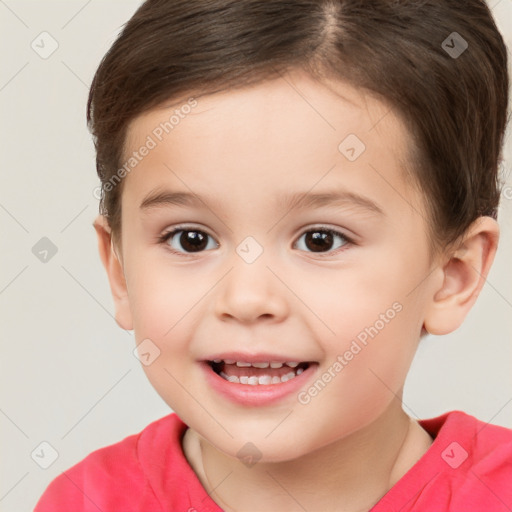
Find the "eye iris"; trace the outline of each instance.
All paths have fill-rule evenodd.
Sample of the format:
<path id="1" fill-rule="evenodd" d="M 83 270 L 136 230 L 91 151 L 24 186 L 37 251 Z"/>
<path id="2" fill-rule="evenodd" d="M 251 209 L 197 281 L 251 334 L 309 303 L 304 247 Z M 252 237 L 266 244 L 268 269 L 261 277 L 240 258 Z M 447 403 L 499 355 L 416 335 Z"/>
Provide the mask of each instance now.
<path id="1" fill-rule="evenodd" d="M 206 247 L 207 237 L 202 233 L 198 231 L 183 231 L 180 237 L 180 243 L 184 249 L 191 252 L 203 250 Z"/>
<path id="2" fill-rule="evenodd" d="M 324 231 L 313 231 L 306 234 L 306 244 L 308 248 L 315 252 L 319 252 L 323 250 L 328 249 L 325 244 L 332 245 L 333 241 L 333 237 L 331 233 Z M 307 242 L 312 241 L 312 246 Z"/>

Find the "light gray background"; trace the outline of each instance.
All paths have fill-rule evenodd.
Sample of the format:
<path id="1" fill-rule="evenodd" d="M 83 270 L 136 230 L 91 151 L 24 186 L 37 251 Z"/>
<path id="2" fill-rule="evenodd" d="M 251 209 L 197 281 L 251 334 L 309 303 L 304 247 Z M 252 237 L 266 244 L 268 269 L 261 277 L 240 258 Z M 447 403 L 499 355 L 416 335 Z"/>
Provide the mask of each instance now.
<path id="1" fill-rule="evenodd" d="M 85 125 L 85 109 L 88 89 L 97 66 L 120 29 L 141 3 L 137 0 L 82 0 L 48 1 L 0 0 L 0 29 L 2 60 L 0 71 L 1 161 L 2 177 L 0 193 L 1 249 L 0 304 L 2 331 L 0 422 L 2 437 L 2 467 L 0 477 L 0 511 L 29 512 L 52 479 L 94 450 L 142 430 L 148 424 L 171 411 L 149 384 L 133 352 L 134 336 L 120 329 L 112 318 L 113 306 L 107 280 L 97 253 L 97 244 L 92 223 L 99 206 L 92 193 L 99 183 L 95 171 L 93 143 Z M 432 417 L 452 409 L 463 410 L 485 421 L 512 428 L 512 274 L 510 267 L 512 252 L 512 141 L 509 135 L 506 150 L 507 187 L 500 214 L 502 237 L 498 256 L 480 298 L 461 329 L 446 337 L 429 337 L 422 342 L 408 378 L 403 408 L 416 418 Z M 512 48 L 512 0 L 492 0 L 493 11 L 508 45 Z M 49 32 L 59 45 L 53 54 L 44 60 L 30 46 L 43 30 Z M 36 258 L 31 249 L 43 237 L 48 237 L 59 250 L 46 264 Z M 51 451 L 40 442 L 51 443 L 59 457 L 45 470 L 39 465 L 50 460 Z"/>

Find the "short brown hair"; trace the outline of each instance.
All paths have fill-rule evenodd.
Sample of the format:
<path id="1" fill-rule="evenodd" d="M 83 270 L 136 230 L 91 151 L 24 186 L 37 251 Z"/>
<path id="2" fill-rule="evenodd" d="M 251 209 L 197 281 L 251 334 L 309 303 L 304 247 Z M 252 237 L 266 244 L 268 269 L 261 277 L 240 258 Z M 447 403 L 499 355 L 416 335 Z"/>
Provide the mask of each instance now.
<path id="1" fill-rule="evenodd" d="M 107 189 L 104 185 L 115 175 L 122 164 L 128 124 L 137 116 L 167 101 L 191 95 L 195 97 L 262 82 L 290 69 L 301 68 L 317 78 L 329 76 L 376 94 L 390 105 L 403 121 L 411 136 L 411 165 L 429 209 L 431 233 L 437 243 L 446 244 L 459 238 L 476 218 L 482 215 L 496 217 L 500 196 L 499 167 L 507 116 L 509 82 L 506 47 L 484 0 L 273 0 L 147 0 L 139 7 L 102 60 L 92 82 L 87 105 L 87 121 L 95 142 L 97 171 L 102 183 L 100 212 L 107 217 L 114 241 L 121 238 L 121 195 L 123 183 Z M 458 54 L 449 51 L 458 45 Z"/>

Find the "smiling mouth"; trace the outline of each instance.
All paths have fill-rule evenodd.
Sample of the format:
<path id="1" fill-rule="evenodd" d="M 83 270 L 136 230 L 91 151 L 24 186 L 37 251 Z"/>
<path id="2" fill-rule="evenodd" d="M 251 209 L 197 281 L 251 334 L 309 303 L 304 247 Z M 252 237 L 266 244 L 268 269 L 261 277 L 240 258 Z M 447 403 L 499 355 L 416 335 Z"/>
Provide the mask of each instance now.
<path id="1" fill-rule="evenodd" d="M 293 379 L 308 369 L 314 362 L 257 362 L 251 363 L 239 361 L 226 360 L 207 361 L 213 371 L 225 380 L 233 383 L 249 385 L 274 385 L 283 383 Z"/>

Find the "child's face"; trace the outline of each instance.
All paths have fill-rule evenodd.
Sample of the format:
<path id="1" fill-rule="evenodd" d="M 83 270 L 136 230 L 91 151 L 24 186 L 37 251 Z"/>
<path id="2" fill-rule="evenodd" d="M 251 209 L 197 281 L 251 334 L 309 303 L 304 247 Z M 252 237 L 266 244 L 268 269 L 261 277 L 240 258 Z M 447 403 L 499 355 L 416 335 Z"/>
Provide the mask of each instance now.
<path id="1" fill-rule="evenodd" d="M 138 150 L 150 136 L 158 143 L 126 178 L 122 198 L 122 259 L 128 294 L 123 327 L 135 330 L 137 343 L 150 338 L 161 354 L 144 369 L 157 392 L 186 423 L 215 446 L 233 456 L 250 440 L 263 455 L 263 460 L 285 460 L 303 455 L 368 425 L 391 408 L 398 408 L 403 384 L 418 342 L 428 307 L 439 281 L 430 271 L 425 205 L 420 192 L 409 185 L 398 158 L 404 158 L 409 135 L 387 106 L 339 82 L 335 87 L 350 103 L 301 73 L 251 88 L 197 99 L 199 104 L 159 143 L 153 132 L 177 107 L 152 111 L 136 119 L 130 126 L 126 155 Z M 308 369 L 293 379 L 280 384 L 256 385 L 231 383 L 216 374 L 205 361 L 231 357 L 238 360 L 311 362 Z M 339 202 L 291 210 L 288 198 L 292 195 L 331 193 L 340 192 Z M 196 205 L 157 204 L 141 210 L 143 201 L 156 193 L 184 192 L 198 197 Z M 191 231 L 187 240 L 182 232 L 162 243 L 158 238 L 179 224 Z M 265 375 L 266 369 L 237 369 L 225 367 L 228 375 Z M 322 240 L 318 228 L 329 228 L 343 235 Z M 353 136 L 339 146 L 349 134 L 354 134 L 367 146 L 363 152 Z M 271 370 L 280 375 L 293 370 Z"/>

